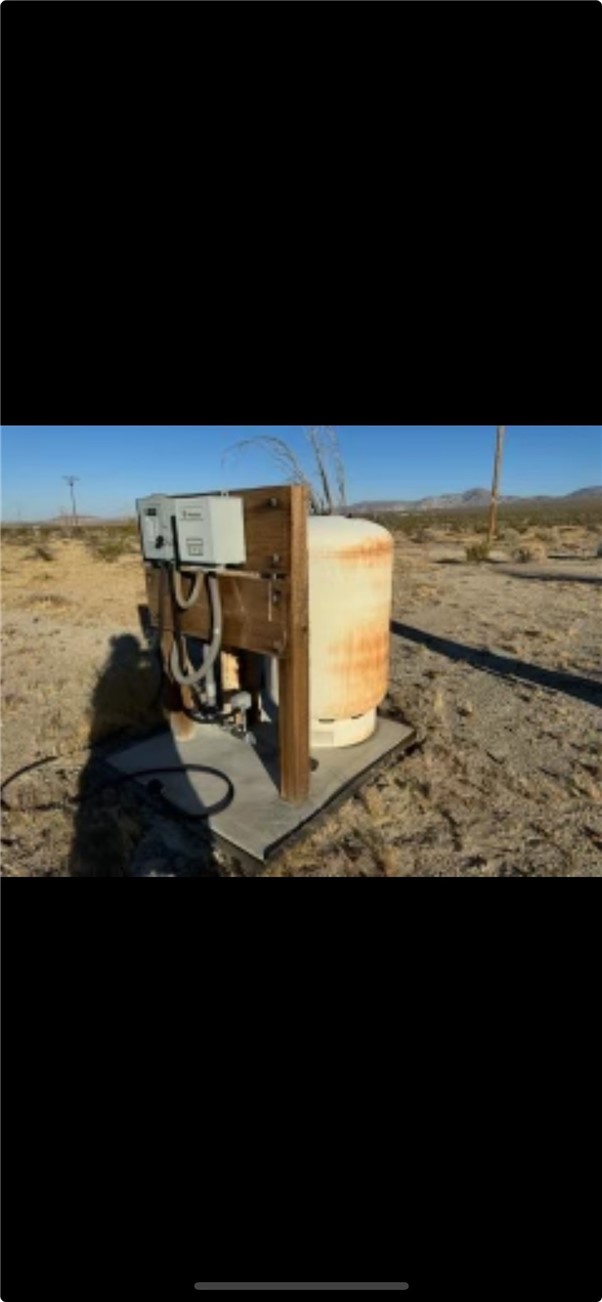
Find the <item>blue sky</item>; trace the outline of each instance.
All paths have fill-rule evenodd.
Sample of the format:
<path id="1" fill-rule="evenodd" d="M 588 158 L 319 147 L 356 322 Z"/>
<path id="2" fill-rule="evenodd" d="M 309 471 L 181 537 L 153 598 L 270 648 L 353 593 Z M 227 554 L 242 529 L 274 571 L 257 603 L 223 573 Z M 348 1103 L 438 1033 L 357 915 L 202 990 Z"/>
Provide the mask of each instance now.
<path id="1" fill-rule="evenodd" d="M 266 433 L 288 440 L 302 459 L 307 450 L 303 426 L 43 427 L 5 426 L 2 430 L 2 515 L 4 519 L 42 519 L 69 507 L 69 491 L 61 476 L 68 474 L 80 476 L 76 487 L 79 510 L 86 515 L 132 515 L 136 497 L 155 492 L 180 493 L 225 489 L 282 482 L 284 475 L 264 451 L 254 448 L 221 462 L 228 449 L 238 440 Z M 348 471 L 349 500 L 411 498 L 490 485 L 496 426 L 343 426 L 336 426 Z M 561 494 L 602 482 L 602 426 L 508 426 L 502 492 L 517 494 L 544 493 Z"/>

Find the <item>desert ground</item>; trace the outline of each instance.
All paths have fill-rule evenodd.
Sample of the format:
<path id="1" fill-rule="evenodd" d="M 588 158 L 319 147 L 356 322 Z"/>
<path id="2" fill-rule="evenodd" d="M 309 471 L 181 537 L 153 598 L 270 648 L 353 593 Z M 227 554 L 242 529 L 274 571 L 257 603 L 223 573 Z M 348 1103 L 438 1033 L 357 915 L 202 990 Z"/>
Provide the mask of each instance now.
<path id="1" fill-rule="evenodd" d="M 464 521 L 396 532 L 390 690 L 382 711 L 415 727 L 417 743 L 267 866 L 264 876 L 405 876 L 505 877 L 602 875 L 602 561 L 597 556 L 602 537 L 602 519 L 517 532 L 505 527 L 487 561 L 479 557 L 483 534 Z M 213 845 L 205 826 L 171 819 L 136 784 L 108 785 L 102 745 L 120 732 L 133 735 L 161 723 L 158 663 L 143 634 L 138 608 L 145 605 L 144 579 L 135 530 L 49 530 L 25 528 L 2 531 L 3 604 L 2 776 L 50 755 L 54 759 L 11 783 L 3 793 L 2 870 L 5 876 L 102 876 L 243 875 L 246 869 Z"/>

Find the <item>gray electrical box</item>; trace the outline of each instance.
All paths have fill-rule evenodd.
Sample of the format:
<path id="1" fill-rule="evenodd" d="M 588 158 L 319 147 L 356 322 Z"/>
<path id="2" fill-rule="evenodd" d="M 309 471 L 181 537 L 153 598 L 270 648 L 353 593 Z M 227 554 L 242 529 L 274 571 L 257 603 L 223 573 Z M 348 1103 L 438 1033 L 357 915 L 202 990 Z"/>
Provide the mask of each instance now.
<path id="1" fill-rule="evenodd" d="M 146 560 L 155 560 L 174 561 L 173 510 L 173 500 L 167 495 L 156 494 L 136 501 L 143 555 Z"/>
<path id="2" fill-rule="evenodd" d="M 175 524 L 178 564 L 187 565 L 211 566 L 244 565 L 246 558 L 243 506 L 242 498 L 223 496 L 199 496 L 171 498 Z"/>

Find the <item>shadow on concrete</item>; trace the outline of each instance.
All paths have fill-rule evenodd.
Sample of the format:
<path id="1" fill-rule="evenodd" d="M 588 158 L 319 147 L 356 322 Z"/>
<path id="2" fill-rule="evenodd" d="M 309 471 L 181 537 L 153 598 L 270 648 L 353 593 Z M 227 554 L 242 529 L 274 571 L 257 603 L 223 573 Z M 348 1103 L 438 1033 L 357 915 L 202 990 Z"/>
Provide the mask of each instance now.
<path id="1" fill-rule="evenodd" d="M 546 669 L 512 657 L 502 656 L 495 652 L 483 651 L 465 644 L 430 634 L 418 628 L 393 621 L 390 628 L 393 634 L 424 646 L 430 650 L 456 661 L 467 663 L 473 667 L 496 676 L 513 678 L 536 686 L 563 693 L 595 706 L 602 707 L 602 684 L 589 679 Z"/>
<path id="2" fill-rule="evenodd" d="M 279 791 L 280 783 L 279 744 L 277 719 L 258 723 L 253 729 L 255 744 L 254 749 L 276 790 Z"/>
<path id="3" fill-rule="evenodd" d="M 112 638 L 109 656 L 100 673 L 91 700 L 89 742 L 94 749 L 80 776 L 69 864 L 70 875 L 81 877 L 119 877 L 145 874 L 145 858 L 154 861 L 157 871 L 168 873 L 178 859 L 186 859 L 186 854 L 177 855 L 177 833 L 166 838 L 161 828 L 179 823 L 193 829 L 194 847 L 189 874 L 183 869 L 183 875 L 218 875 L 210 830 L 202 817 L 197 820 L 181 815 L 161 797 L 162 775 L 146 775 L 143 784 L 117 771 L 109 762 L 112 751 L 161 735 L 161 764 L 181 768 L 182 760 L 165 720 L 161 700 L 162 675 L 156 650 L 141 646 L 137 638 L 130 634 Z M 195 811 L 202 816 L 203 806 L 194 792 Z M 178 776 L 178 782 L 193 790 L 187 779 Z"/>

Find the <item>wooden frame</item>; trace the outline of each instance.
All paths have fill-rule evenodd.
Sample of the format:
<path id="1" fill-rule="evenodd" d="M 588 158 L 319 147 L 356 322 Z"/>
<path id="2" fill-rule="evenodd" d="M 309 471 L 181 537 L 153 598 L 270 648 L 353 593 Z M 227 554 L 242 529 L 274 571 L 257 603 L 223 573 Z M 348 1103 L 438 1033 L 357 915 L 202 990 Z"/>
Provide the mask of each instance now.
<path id="1" fill-rule="evenodd" d="M 307 541 L 308 491 L 302 484 L 230 491 L 229 496 L 243 498 L 247 561 L 242 568 L 219 574 L 223 616 L 223 650 L 277 657 L 279 666 L 279 747 L 281 799 L 298 805 L 308 798 L 310 773 L 308 548 Z M 152 625 L 160 630 L 165 675 L 170 685 L 168 707 L 175 715 L 187 704 L 187 690 L 172 683 L 169 667 L 169 656 L 174 634 L 174 612 L 161 569 L 146 561 L 145 566 L 148 605 Z M 211 614 L 206 586 L 192 609 L 179 612 L 178 624 L 181 634 L 208 639 L 211 633 Z M 183 587 L 187 596 L 197 571 L 184 569 Z"/>

